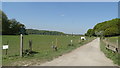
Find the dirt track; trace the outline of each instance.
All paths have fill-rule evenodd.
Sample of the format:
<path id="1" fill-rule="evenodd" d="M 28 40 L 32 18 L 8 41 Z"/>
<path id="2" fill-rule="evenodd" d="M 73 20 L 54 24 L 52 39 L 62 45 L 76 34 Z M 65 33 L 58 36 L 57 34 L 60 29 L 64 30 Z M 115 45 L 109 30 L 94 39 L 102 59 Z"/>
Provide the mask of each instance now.
<path id="1" fill-rule="evenodd" d="M 49 62 L 44 63 L 39 66 L 114 66 L 113 62 L 109 59 L 105 57 L 105 56 L 100 50 L 100 41 L 98 37 L 97 39 L 96 39 L 89 43 L 85 45 L 80 47 L 73 51 L 69 53 L 59 57 L 60 58 L 57 58 Z"/>

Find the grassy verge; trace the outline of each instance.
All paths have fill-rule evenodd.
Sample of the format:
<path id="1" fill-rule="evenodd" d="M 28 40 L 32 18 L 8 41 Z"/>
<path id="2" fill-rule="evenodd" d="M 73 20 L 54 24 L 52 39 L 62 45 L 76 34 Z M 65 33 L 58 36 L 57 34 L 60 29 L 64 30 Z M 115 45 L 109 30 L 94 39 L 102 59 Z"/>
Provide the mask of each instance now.
<path id="1" fill-rule="evenodd" d="M 96 38 L 90 37 L 86 37 L 87 40 L 83 41 L 78 39 L 80 39 L 80 36 L 74 36 L 76 37 L 70 36 L 55 36 L 43 35 L 45 36 L 41 35 L 27 35 L 25 36 L 24 37 L 24 49 L 27 49 L 28 47 L 28 43 L 29 39 L 31 39 L 33 43 L 33 51 L 35 51 L 35 53 L 31 55 L 27 56 L 25 56 L 22 58 L 19 57 L 19 36 L 3 36 L 3 44 L 6 44 L 7 41 L 9 41 L 9 46 L 8 55 L 5 55 L 5 51 L 3 49 L 3 54 L 2 59 L 3 59 L 2 63 L 3 61 L 3 66 L 16 66 L 31 65 L 39 64 L 44 62 L 49 61 L 60 56 L 73 50 L 76 48 L 77 48 L 93 40 L 94 39 Z M 57 42 L 58 50 L 59 51 L 55 51 L 51 48 L 52 44 L 51 42 L 53 42 L 54 46 L 56 43 L 55 44 L 56 38 L 59 40 Z M 68 46 L 69 43 L 70 45 L 70 40 L 73 40 L 73 46 Z M 79 41 L 81 42 L 78 42 Z"/>
<path id="2" fill-rule="evenodd" d="M 118 44 L 118 37 L 108 37 L 106 38 L 108 42 L 110 42 L 116 45 Z"/>
<path id="3" fill-rule="evenodd" d="M 112 59 L 114 63 L 118 65 L 120 65 L 120 60 L 119 62 L 120 58 L 120 54 L 116 53 L 114 53 L 110 50 L 107 50 L 105 46 L 106 45 L 103 41 L 102 39 L 101 42 L 101 47 L 100 45 L 101 51 L 103 51 L 106 56 L 107 57 L 111 59 L 111 61 Z"/>

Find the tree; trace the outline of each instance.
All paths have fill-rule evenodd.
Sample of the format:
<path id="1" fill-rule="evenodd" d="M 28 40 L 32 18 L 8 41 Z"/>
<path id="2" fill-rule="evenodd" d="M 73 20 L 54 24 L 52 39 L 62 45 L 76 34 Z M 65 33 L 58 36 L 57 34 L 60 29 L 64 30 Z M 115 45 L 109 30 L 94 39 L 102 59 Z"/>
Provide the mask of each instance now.
<path id="1" fill-rule="evenodd" d="M 8 23 L 8 19 L 7 15 L 3 12 L 2 13 L 2 34 L 7 34 L 9 30 L 9 25 L 11 24 Z"/>
<path id="2" fill-rule="evenodd" d="M 22 29 L 23 32 L 21 33 L 25 34 L 25 26 L 19 22 L 14 19 L 13 19 L 9 20 L 10 27 L 9 25 L 10 32 L 8 33 L 16 35 L 20 34 L 20 30 L 22 26 L 23 31 Z"/>
<path id="3" fill-rule="evenodd" d="M 25 30 L 26 32 L 25 27 L 25 26 L 26 25 L 22 24 L 15 19 L 8 19 L 7 15 L 3 12 L 1 10 L 0 12 L 2 12 L 2 34 L 5 35 L 16 35 L 20 34 L 20 28 L 22 27 L 24 31 L 24 34 L 26 34 Z"/>
<path id="4" fill-rule="evenodd" d="M 100 23 L 96 24 L 93 29 L 89 29 L 86 34 L 89 36 L 91 35 L 96 36 L 113 36 L 120 35 L 120 29 L 119 31 L 120 27 L 120 19 L 119 18 L 115 18 L 117 19 L 114 19 Z"/>
<path id="5" fill-rule="evenodd" d="M 65 35 L 65 33 L 56 31 L 50 31 L 42 30 L 30 29 L 26 29 L 26 33 L 29 34 L 33 34 L 46 35 Z"/>
<path id="6" fill-rule="evenodd" d="M 92 36 L 93 34 L 93 29 L 89 29 L 85 35 L 88 36 Z"/>

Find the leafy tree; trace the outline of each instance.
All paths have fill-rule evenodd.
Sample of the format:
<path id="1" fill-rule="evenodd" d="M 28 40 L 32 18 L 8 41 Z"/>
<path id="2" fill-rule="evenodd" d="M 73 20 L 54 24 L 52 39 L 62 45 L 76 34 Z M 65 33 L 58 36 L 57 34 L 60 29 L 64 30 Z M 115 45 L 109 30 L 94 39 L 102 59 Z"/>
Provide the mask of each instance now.
<path id="1" fill-rule="evenodd" d="M 9 25 L 11 24 L 8 23 L 8 19 L 7 15 L 3 12 L 2 13 L 2 34 L 7 34 L 9 30 Z"/>
<path id="2" fill-rule="evenodd" d="M 25 26 L 26 25 L 22 24 L 16 20 L 14 19 L 8 19 L 7 15 L 3 12 L 1 10 L 0 12 L 2 12 L 1 16 L 2 14 L 2 24 L 1 22 L 2 26 L 2 34 L 5 35 L 16 35 L 20 34 L 20 32 L 21 26 L 23 28 L 24 32 L 24 34 L 26 34 L 25 30 L 26 32 L 25 27 Z"/>
<path id="3" fill-rule="evenodd" d="M 25 35 L 25 27 L 22 23 L 21 25 L 19 21 L 18 23 L 15 19 L 13 19 L 9 20 L 10 27 L 9 25 L 10 32 L 8 33 L 13 34 L 15 35 L 20 34 L 20 30 L 22 26 L 23 30 Z"/>
<path id="4" fill-rule="evenodd" d="M 93 29 L 94 30 L 89 29 L 86 34 L 87 34 L 87 36 L 91 35 L 96 36 L 113 36 L 120 35 L 120 29 L 119 31 L 120 27 L 120 19 L 116 18 L 117 19 L 114 19 L 100 23 L 96 24 Z M 92 31 L 92 32 L 91 33 L 91 31 Z"/>
<path id="5" fill-rule="evenodd" d="M 86 36 L 92 36 L 93 34 L 93 29 L 89 29 L 86 34 Z"/>

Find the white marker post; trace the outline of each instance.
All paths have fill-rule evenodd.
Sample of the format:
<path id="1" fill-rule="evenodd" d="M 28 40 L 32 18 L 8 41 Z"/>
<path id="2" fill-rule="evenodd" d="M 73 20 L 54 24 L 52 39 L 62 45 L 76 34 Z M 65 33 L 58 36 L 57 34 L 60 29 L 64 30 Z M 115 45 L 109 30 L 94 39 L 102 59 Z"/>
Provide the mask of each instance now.
<path id="1" fill-rule="evenodd" d="M 20 57 L 24 56 L 22 55 L 23 51 L 23 36 L 24 35 L 20 34 Z"/>
<path id="2" fill-rule="evenodd" d="M 117 42 L 117 46 L 118 44 L 118 39 L 116 40 Z"/>
<path id="3" fill-rule="evenodd" d="M 71 39 L 71 47 L 72 45 L 73 39 L 72 41 Z"/>
<path id="4" fill-rule="evenodd" d="M 117 46 L 118 49 L 119 47 L 118 46 L 119 44 L 118 39 L 116 40 Z"/>

